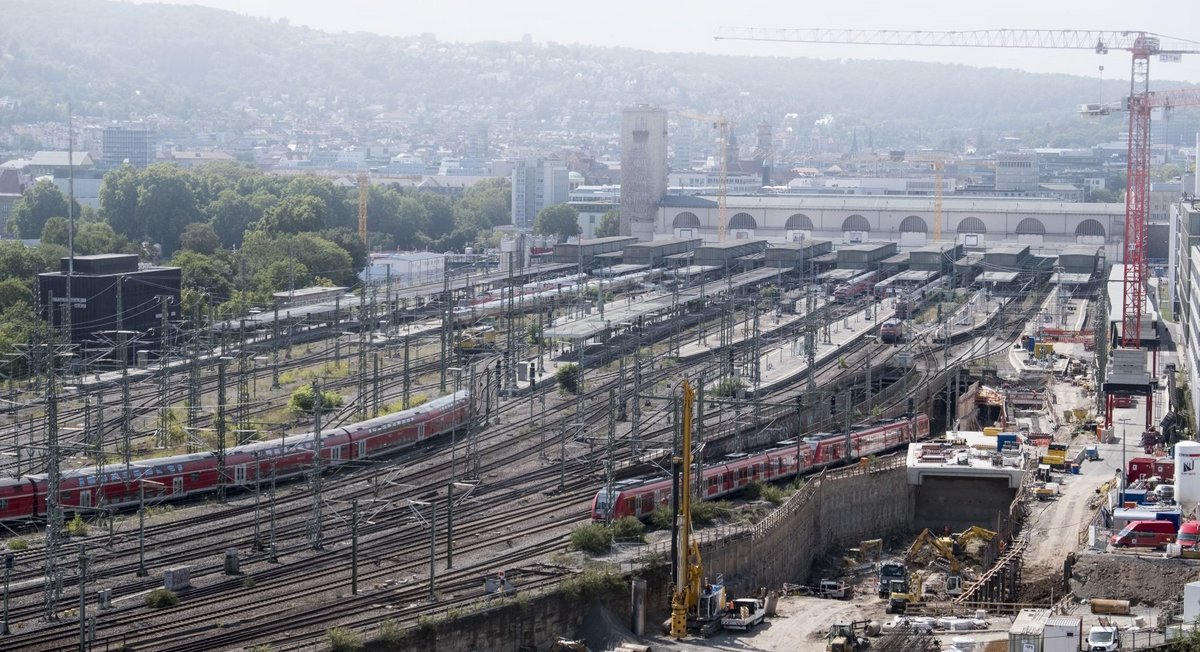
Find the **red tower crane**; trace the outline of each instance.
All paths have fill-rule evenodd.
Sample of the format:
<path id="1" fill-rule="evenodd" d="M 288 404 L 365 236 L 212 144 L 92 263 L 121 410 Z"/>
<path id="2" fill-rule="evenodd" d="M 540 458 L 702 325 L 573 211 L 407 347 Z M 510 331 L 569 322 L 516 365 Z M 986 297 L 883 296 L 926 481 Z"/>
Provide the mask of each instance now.
<path id="1" fill-rule="evenodd" d="M 1150 122 L 1152 109 L 1200 104 L 1200 93 L 1188 90 L 1151 93 L 1149 89 L 1149 60 L 1154 54 L 1164 61 L 1178 61 L 1182 55 L 1200 53 L 1200 43 L 1141 31 L 1027 30 L 1008 29 L 951 31 L 740 28 L 727 27 L 718 29 L 717 40 L 736 40 L 877 45 L 1091 50 L 1106 55 L 1110 49 L 1126 50 L 1132 55 L 1131 90 L 1126 102 L 1129 119 L 1123 294 L 1121 346 L 1136 348 L 1141 346 L 1141 322 L 1146 302 L 1146 221 L 1149 210 L 1149 184 Z"/>

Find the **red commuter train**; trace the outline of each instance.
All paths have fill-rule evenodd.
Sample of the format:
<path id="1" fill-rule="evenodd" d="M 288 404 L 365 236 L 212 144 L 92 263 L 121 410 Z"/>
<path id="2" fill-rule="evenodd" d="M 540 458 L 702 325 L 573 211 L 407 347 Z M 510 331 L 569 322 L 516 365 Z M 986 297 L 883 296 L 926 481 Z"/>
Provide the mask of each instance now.
<path id="1" fill-rule="evenodd" d="M 120 508 L 138 504 L 144 480 L 146 500 L 171 500 L 215 491 L 220 483 L 215 452 L 203 452 L 134 461 L 128 468 L 122 464 L 86 467 L 63 471 L 60 486 L 60 503 L 67 512 L 92 508 L 102 503 L 107 507 Z M 344 426 L 322 430 L 321 455 L 324 464 L 334 467 L 352 460 L 370 458 L 397 451 L 465 426 L 470 417 L 469 392 L 462 390 L 407 410 Z M 309 432 L 229 448 L 225 458 L 225 487 L 232 488 L 253 485 L 257 480 L 286 479 L 304 473 L 312 465 L 315 445 L 315 432 Z M 48 482 L 46 473 L 0 479 L 0 521 L 25 519 L 44 515 Z"/>
<path id="2" fill-rule="evenodd" d="M 796 444 L 779 447 L 751 455 L 732 456 L 703 470 L 702 499 L 711 499 L 727 495 L 743 489 L 752 482 L 771 482 L 842 462 L 845 458 L 846 434 L 820 433 L 802 439 L 799 448 L 799 465 Z M 648 517 L 659 505 L 670 506 L 672 481 L 669 476 L 637 479 L 616 483 L 611 501 L 607 489 L 601 489 L 593 499 L 591 514 L 593 521 L 603 521 L 611 509 L 613 520 L 627 516 Z M 859 458 L 891 450 L 929 435 L 929 416 L 922 414 L 913 419 L 896 421 L 852 431 L 850 458 Z"/>

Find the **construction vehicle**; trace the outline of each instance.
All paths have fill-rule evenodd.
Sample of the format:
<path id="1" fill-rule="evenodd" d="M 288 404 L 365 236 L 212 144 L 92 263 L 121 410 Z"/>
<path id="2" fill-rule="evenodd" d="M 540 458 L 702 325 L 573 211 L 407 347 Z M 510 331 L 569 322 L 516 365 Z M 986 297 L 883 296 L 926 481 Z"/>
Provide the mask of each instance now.
<path id="1" fill-rule="evenodd" d="M 1041 456 L 1040 463 L 1048 465 L 1052 470 L 1063 471 L 1067 469 L 1067 445 L 1062 443 L 1050 443 L 1046 454 Z"/>
<path id="2" fill-rule="evenodd" d="M 850 623 L 842 622 L 831 625 L 826 637 L 827 641 L 826 652 L 855 652 L 868 649 L 870 642 L 866 637 L 868 621 L 855 621 Z"/>
<path id="3" fill-rule="evenodd" d="M 946 579 L 945 591 L 946 595 L 960 595 L 964 588 L 964 581 L 961 572 L 961 562 L 959 558 L 965 551 L 967 544 L 975 540 L 991 541 L 997 534 L 993 531 L 977 526 L 972 526 L 962 532 L 943 537 L 937 537 L 928 529 L 923 530 L 910 546 L 904 560 L 910 563 L 922 557 L 923 548 L 931 548 L 936 556 L 944 560 L 948 566 L 949 573 Z"/>
<path id="4" fill-rule="evenodd" d="M 455 347 L 460 353 L 474 353 L 495 347 L 497 336 L 497 329 L 490 325 L 479 325 L 465 329 L 455 337 Z"/>
<path id="5" fill-rule="evenodd" d="M 924 586 L 923 579 L 919 574 L 913 573 L 908 580 L 893 580 L 889 597 L 889 602 L 885 612 L 900 614 L 906 613 L 910 605 L 918 603 L 922 600 Z"/>
<path id="6" fill-rule="evenodd" d="M 883 539 L 873 539 L 871 540 L 865 540 L 860 543 L 857 549 L 857 556 L 860 561 L 864 562 L 872 561 L 879 562 L 882 555 L 883 547 Z"/>
<path id="7" fill-rule="evenodd" d="M 739 598 L 732 601 L 732 608 L 725 617 L 720 620 L 721 624 L 724 629 L 743 631 L 748 631 L 765 619 L 766 615 L 766 609 L 764 601 L 756 598 Z"/>
<path id="8" fill-rule="evenodd" d="M 907 583 L 907 567 L 904 563 L 897 561 L 886 561 L 879 564 L 877 592 L 880 598 L 887 598 L 892 590 L 892 582 L 897 579 Z"/>
<path id="9" fill-rule="evenodd" d="M 689 629 L 698 629 L 705 637 L 720 629 L 726 603 L 724 586 L 720 582 L 710 583 L 703 581 L 703 566 L 698 543 L 691 537 L 691 524 L 692 412 L 696 394 L 687 380 L 682 382 L 682 407 L 680 425 L 682 436 L 681 455 L 673 460 L 681 477 L 677 490 L 679 498 L 676 519 L 678 533 L 677 544 L 676 575 L 672 589 L 671 614 L 669 632 L 671 637 L 677 640 L 685 638 Z"/>

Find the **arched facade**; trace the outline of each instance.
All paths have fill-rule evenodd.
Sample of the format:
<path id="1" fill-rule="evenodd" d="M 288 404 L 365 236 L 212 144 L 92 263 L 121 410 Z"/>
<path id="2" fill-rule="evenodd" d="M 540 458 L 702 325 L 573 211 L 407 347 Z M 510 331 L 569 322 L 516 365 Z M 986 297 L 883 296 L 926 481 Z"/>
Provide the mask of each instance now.
<path id="1" fill-rule="evenodd" d="M 701 229 L 701 223 L 698 217 L 694 213 L 685 211 L 675 216 L 672 225 L 674 229 L 683 228 L 688 228 Z"/>
<path id="2" fill-rule="evenodd" d="M 733 215 L 729 220 L 727 228 L 730 230 L 753 230 L 758 227 L 757 222 L 750 214 L 742 212 Z"/>
<path id="3" fill-rule="evenodd" d="M 1015 232 L 1018 235 L 1035 235 L 1044 236 L 1046 233 L 1046 228 L 1040 219 L 1032 218 L 1024 218 L 1016 225 Z"/>
<path id="4" fill-rule="evenodd" d="M 849 216 L 843 220 L 842 227 L 842 232 L 851 231 L 870 231 L 871 227 L 869 221 L 861 215 L 855 214 Z"/>
<path id="5" fill-rule="evenodd" d="M 812 231 L 814 227 L 812 220 L 806 215 L 801 213 L 797 213 L 790 216 L 787 220 L 784 228 L 789 231 L 797 230 L 804 231 Z"/>
<path id="6" fill-rule="evenodd" d="M 960 234 L 987 234 L 987 229 L 983 221 L 976 217 L 968 217 L 959 222 L 956 231 Z"/>
<path id="7" fill-rule="evenodd" d="M 1104 227 L 1101 223 L 1094 219 L 1085 219 L 1076 226 L 1075 233 L 1076 236 L 1089 236 L 1102 238 L 1106 235 Z"/>
<path id="8" fill-rule="evenodd" d="M 919 216 L 911 215 L 904 218 L 899 225 L 899 231 L 902 233 L 928 233 L 928 228 L 926 221 Z"/>
<path id="9" fill-rule="evenodd" d="M 1093 245 L 1103 245 L 1106 238 L 1106 232 L 1104 226 L 1098 221 L 1094 219 L 1084 219 L 1075 228 L 1076 241 L 1080 244 Z"/>

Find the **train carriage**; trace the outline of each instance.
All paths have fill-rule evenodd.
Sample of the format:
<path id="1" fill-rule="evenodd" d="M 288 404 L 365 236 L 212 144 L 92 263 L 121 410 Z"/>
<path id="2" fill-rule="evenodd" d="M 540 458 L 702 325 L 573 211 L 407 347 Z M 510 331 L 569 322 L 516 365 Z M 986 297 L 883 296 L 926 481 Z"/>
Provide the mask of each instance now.
<path id="1" fill-rule="evenodd" d="M 0 520 L 8 520 L 24 518 L 40 515 L 44 510 L 44 485 L 40 485 L 36 479 L 28 476 L 16 478 L 0 478 Z"/>
<path id="2" fill-rule="evenodd" d="M 772 482 L 846 461 L 845 455 L 847 435 L 835 433 L 816 433 L 797 442 L 750 455 L 736 455 L 704 468 L 701 477 L 700 494 L 703 499 L 713 499 L 739 491 L 753 482 Z M 612 496 L 603 488 L 594 497 L 591 511 L 593 520 L 603 520 L 610 511 L 613 519 L 627 516 L 648 517 L 657 507 L 670 505 L 672 486 L 671 478 L 659 478 L 627 480 L 616 484 Z M 929 435 L 929 417 L 922 414 L 913 419 L 896 421 L 856 429 L 849 434 L 851 457 L 858 458 L 884 452 Z"/>

